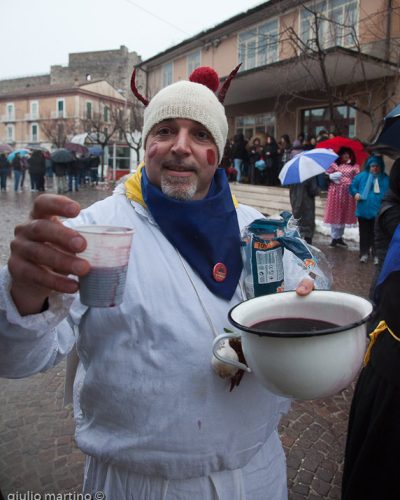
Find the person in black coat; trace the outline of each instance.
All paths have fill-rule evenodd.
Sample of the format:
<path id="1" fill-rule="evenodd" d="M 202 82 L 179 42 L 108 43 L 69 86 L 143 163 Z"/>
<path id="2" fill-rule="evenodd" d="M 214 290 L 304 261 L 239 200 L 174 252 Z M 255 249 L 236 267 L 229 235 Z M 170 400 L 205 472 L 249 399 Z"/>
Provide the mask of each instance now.
<path id="1" fill-rule="evenodd" d="M 270 135 L 266 135 L 266 143 L 264 147 L 265 159 L 267 168 L 266 175 L 266 184 L 272 186 L 279 186 L 280 182 L 278 177 L 280 169 L 280 165 L 279 150 L 278 145 L 274 137 Z"/>
<path id="2" fill-rule="evenodd" d="M 342 500 L 391 500 L 400 498 L 400 484 L 398 477 L 400 462 L 399 454 L 400 443 L 400 313 L 400 225 L 398 225 L 390 244 L 374 293 L 374 300 L 377 305 L 377 326 L 371 335 L 371 339 L 365 358 L 363 368 L 357 382 L 351 406 L 345 455 L 342 485 Z"/>
<path id="3" fill-rule="evenodd" d="M 68 191 L 70 192 L 79 190 L 79 177 L 80 165 L 80 161 L 75 154 L 76 153 L 73 153 L 74 159 L 70 162 L 67 165 L 68 187 Z"/>
<path id="4" fill-rule="evenodd" d="M 232 149 L 232 153 L 233 163 L 234 167 L 237 172 L 236 181 L 240 183 L 242 174 L 247 166 L 248 158 L 248 153 L 246 147 L 247 142 L 244 137 L 245 136 L 241 133 L 234 135 L 234 140 Z"/>
<path id="5" fill-rule="evenodd" d="M 249 175 L 251 183 L 265 185 L 266 181 L 266 165 L 265 160 L 264 149 L 262 145 L 259 137 L 255 137 L 252 142 L 251 146 L 249 150 L 249 169 L 250 175 Z"/>
<path id="6" fill-rule="evenodd" d="M 11 163 L 12 168 L 14 177 L 14 191 L 16 192 L 20 192 L 21 190 L 21 180 L 22 176 L 23 168 L 22 160 L 19 153 L 16 153 Z"/>
<path id="7" fill-rule="evenodd" d="M 320 189 L 318 185 L 315 176 L 297 184 L 293 184 L 289 186 L 289 194 L 293 217 L 298 220 L 299 230 L 301 236 L 307 243 L 312 244 L 312 240 L 314 235 L 316 225 L 315 222 L 315 197 L 320 193 Z"/>
<path id="8" fill-rule="evenodd" d="M 66 163 L 61 163 L 53 161 L 53 170 L 56 177 L 57 187 L 57 193 L 60 194 L 68 192 L 67 175 L 68 168 L 68 164 Z"/>
<path id="9" fill-rule="evenodd" d="M 98 156 L 94 155 L 91 154 L 89 158 L 90 169 L 91 179 L 91 184 L 94 185 L 98 185 L 98 168 L 100 164 L 100 159 Z"/>
<path id="10" fill-rule="evenodd" d="M 9 174 L 10 170 L 10 165 L 5 154 L 1 152 L 0 157 L 0 181 L 1 191 L 6 191 L 7 185 L 7 178 Z"/>
<path id="11" fill-rule="evenodd" d="M 30 176 L 31 187 L 31 191 L 45 191 L 45 177 L 46 169 L 45 158 L 42 152 L 38 150 L 33 150 L 32 154 L 28 160 L 28 168 Z"/>

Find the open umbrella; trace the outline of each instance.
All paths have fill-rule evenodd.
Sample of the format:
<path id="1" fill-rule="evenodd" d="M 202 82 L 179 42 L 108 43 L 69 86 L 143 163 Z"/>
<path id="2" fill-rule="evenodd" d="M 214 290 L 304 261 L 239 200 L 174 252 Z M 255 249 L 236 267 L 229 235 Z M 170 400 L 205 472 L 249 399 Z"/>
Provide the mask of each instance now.
<path id="1" fill-rule="evenodd" d="M 64 148 L 61 148 L 56 150 L 51 153 L 51 159 L 56 163 L 67 163 L 71 162 L 75 159 L 72 153 L 73 152 L 71 152 Z"/>
<path id="2" fill-rule="evenodd" d="M 10 145 L 6 144 L 0 144 L 0 153 L 4 153 L 8 154 L 12 152 L 13 150 L 13 149 Z"/>
<path id="3" fill-rule="evenodd" d="M 400 158 L 400 105 L 397 105 L 392 111 L 385 116 L 382 128 L 381 129 L 373 143 L 367 146 L 367 149 L 372 152 L 377 153 L 384 154 L 394 159 Z"/>
<path id="4" fill-rule="evenodd" d="M 298 184 L 312 177 L 325 172 L 329 167 L 338 157 L 338 155 L 332 151 L 327 149 L 318 148 L 316 149 L 308 150 L 298 154 L 293 158 L 284 164 L 280 173 L 278 174 L 282 185 Z"/>
<path id="5" fill-rule="evenodd" d="M 42 146 L 34 144 L 28 144 L 28 146 L 27 147 L 33 151 L 40 151 L 44 153 L 49 151 L 48 149 Z"/>
<path id="6" fill-rule="evenodd" d="M 17 153 L 19 153 L 20 157 L 22 157 L 27 156 L 31 154 L 31 151 L 27 149 L 21 148 L 23 149 L 18 149 L 11 152 L 7 157 L 7 158 L 9 162 L 13 161 L 14 158 Z"/>
<path id="7" fill-rule="evenodd" d="M 81 155 L 87 155 L 89 154 L 89 150 L 86 146 L 76 143 L 66 143 L 64 147 L 66 149 L 69 151 L 74 152 Z"/>
<path id="8" fill-rule="evenodd" d="M 102 156 L 103 154 L 103 150 L 101 146 L 99 145 L 92 145 L 94 146 L 89 146 L 89 154 L 95 156 Z"/>
<path id="9" fill-rule="evenodd" d="M 351 149 L 354 153 L 356 158 L 356 162 L 361 166 L 364 162 L 369 156 L 369 154 L 366 150 L 363 144 L 358 140 L 340 136 L 338 136 L 319 142 L 316 146 L 316 148 L 320 148 L 331 149 L 337 153 L 343 147 L 347 147 Z"/>

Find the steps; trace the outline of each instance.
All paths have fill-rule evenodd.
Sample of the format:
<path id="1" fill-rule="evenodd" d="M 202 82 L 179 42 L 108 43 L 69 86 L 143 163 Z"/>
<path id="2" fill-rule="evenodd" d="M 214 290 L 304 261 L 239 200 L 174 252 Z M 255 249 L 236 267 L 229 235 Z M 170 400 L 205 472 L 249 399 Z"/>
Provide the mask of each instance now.
<path id="1" fill-rule="evenodd" d="M 289 188 L 281 187 L 264 186 L 232 182 L 230 185 L 232 193 L 236 196 L 238 202 L 251 206 L 265 215 L 269 215 L 279 213 L 284 210 L 291 211 L 291 206 L 289 196 Z M 324 212 L 326 199 L 326 195 L 321 197 L 319 196 L 316 197 L 316 219 L 322 219 Z"/>

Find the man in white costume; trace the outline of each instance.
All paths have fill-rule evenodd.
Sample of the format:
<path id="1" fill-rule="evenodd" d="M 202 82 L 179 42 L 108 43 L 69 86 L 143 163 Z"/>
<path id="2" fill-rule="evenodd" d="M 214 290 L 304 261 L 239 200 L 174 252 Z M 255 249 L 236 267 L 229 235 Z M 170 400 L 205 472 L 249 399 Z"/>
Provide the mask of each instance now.
<path id="1" fill-rule="evenodd" d="M 252 374 L 245 374 L 239 386 L 230 393 L 228 381 L 219 377 L 210 366 L 213 338 L 227 326 L 227 312 L 243 298 L 240 230 L 262 214 L 253 209 L 236 203 L 231 194 L 224 172 L 216 167 L 222 156 L 228 130 L 224 108 L 214 91 L 195 81 L 180 81 L 161 90 L 147 105 L 144 118 L 145 165 L 111 196 L 81 211 L 76 201 L 63 196 L 45 194 L 35 199 L 30 220 L 16 228 L 8 265 L 1 270 L 0 307 L 0 375 L 9 378 L 26 377 L 54 366 L 69 353 L 77 352 L 79 360 L 74 382 L 73 397 L 77 445 L 87 456 L 84 478 L 84 493 L 104 492 L 108 500 L 138 499 L 143 500 L 286 500 L 287 494 L 285 458 L 277 430 L 281 414 L 287 411 L 290 402 L 269 392 L 258 383 Z M 128 269 L 127 284 L 122 305 L 110 308 L 90 308 L 80 303 L 77 277 L 89 272 L 89 263 L 78 256 L 87 243 L 74 228 L 79 224 L 106 224 L 133 227 L 135 232 Z M 314 287 L 311 279 L 304 279 L 296 290 L 305 296 Z"/>

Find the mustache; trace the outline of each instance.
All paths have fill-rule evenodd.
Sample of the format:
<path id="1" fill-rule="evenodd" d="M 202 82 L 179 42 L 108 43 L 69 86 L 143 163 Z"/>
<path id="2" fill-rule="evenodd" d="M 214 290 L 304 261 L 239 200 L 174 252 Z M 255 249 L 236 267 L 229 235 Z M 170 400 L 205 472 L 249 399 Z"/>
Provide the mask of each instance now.
<path id="1" fill-rule="evenodd" d="M 197 166 L 180 160 L 164 160 L 161 164 L 162 167 L 168 169 L 180 170 L 185 171 L 197 171 Z"/>

